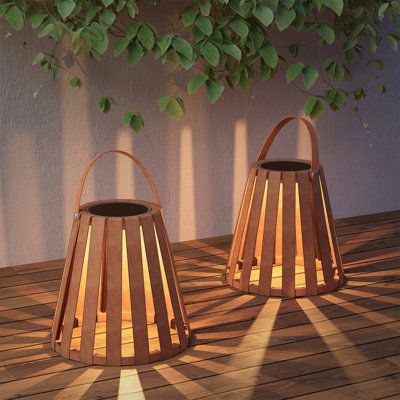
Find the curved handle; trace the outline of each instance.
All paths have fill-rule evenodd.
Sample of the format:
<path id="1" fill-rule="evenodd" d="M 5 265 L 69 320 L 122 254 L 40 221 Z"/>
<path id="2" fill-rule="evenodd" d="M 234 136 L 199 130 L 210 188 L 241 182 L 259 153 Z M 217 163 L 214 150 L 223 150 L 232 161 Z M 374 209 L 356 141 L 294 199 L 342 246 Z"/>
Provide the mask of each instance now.
<path id="1" fill-rule="evenodd" d="M 317 171 L 319 168 L 319 149 L 317 137 L 315 129 L 312 124 L 308 119 L 302 117 L 296 116 L 289 116 L 284 118 L 279 122 L 275 126 L 270 132 L 267 137 L 259 154 L 258 161 L 260 161 L 265 158 L 274 140 L 283 127 L 289 122 L 296 119 L 301 121 L 305 124 L 308 129 L 311 145 L 311 153 L 312 151 L 311 160 L 311 167 L 313 171 Z"/>
<path id="2" fill-rule="evenodd" d="M 148 182 L 152 191 L 155 201 L 158 206 L 161 206 L 160 198 L 154 183 L 149 173 L 142 163 L 135 157 L 129 153 L 121 150 L 110 150 L 99 154 L 90 160 L 85 169 L 81 178 L 76 197 L 75 208 L 75 212 L 79 213 L 80 209 L 81 197 L 88 173 L 93 165 L 98 159 L 106 154 L 111 153 L 118 153 L 126 156 L 129 158 L 137 165 L 144 175 Z"/>

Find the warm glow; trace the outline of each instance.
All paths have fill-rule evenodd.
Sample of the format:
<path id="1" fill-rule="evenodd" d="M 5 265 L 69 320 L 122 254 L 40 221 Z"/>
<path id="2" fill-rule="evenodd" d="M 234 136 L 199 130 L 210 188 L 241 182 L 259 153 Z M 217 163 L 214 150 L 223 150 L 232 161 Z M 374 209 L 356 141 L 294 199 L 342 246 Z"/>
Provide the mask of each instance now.
<path id="1" fill-rule="evenodd" d="M 134 169 L 132 163 L 122 157 L 116 157 L 115 162 L 115 177 L 123 177 L 123 179 L 115 179 L 115 190 L 117 198 L 129 198 L 134 197 L 135 193 L 135 178 Z M 133 140 L 134 136 L 129 128 L 120 128 L 116 133 L 116 148 L 120 149 L 124 149 L 129 152 L 133 147 Z"/>
<path id="2" fill-rule="evenodd" d="M 279 295 L 283 284 L 282 264 L 283 260 L 284 232 L 283 220 L 284 183 L 280 181 L 277 204 L 276 221 L 266 220 L 266 213 L 269 185 L 269 179 L 267 178 L 265 184 L 258 221 L 253 263 L 250 274 L 250 292 L 257 292 L 258 284 L 260 277 L 260 266 L 262 257 L 264 232 L 266 225 L 276 223 L 275 234 L 270 240 L 274 240 L 273 258 L 271 287 L 272 295 Z M 296 290 L 303 290 L 303 296 L 306 285 L 303 236 L 306 234 L 303 230 L 301 214 L 301 204 L 299 190 L 299 182 L 295 181 L 293 206 L 295 207 L 294 218 L 292 222 L 293 236 L 295 240 L 293 252 L 295 269 L 294 284 Z M 251 198 L 248 209 L 243 211 L 246 215 L 244 233 L 240 241 L 239 260 L 239 268 L 237 268 L 234 277 L 235 281 L 239 282 L 241 275 L 242 261 L 244 256 L 250 217 L 252 209 L 256 187 L 259 183 L 260 176 L 257 173 L 251 192 Z M 325 285 L 325 284 L 318 241 L 311 240 L 314 247 L 317 285 Z M 328 215 L 321 186 L 325 219 L 329 241 L 330 251 L 334 261 L 334 248 L 331 235 Z M 310 203 L 302 206 L 307 207 L 311 210 L 312 204 Z M 311 227 L 316 222 L 310 220 Z M 335 270 L 335 279 L 339 278 Z M 315 235 L 315 225 L 313 231 Z"/>
<path id="3" fill-rule="evenodd" d="M 145 396 L 143 390 L 137 370 L 133 369 L 128 369 L 122 368 L 120 372 L 118 392 L 117 399 L 124 397 L 128 395 L 130 399 L 140 400 L 145 399 Z"/>
<path id="4" fill-rule="evenodd" d="M 122 317 L 122 356 L 128 357 L 133 355 L 134 351 L 134 339 L 132 325 L 131 294 L 128 267 L 128 255 L 126 229 L 122 229 Z M 144 280 L 148 336 L 151 340 L 150 351 L 160 351 L 160 345 L 156 326 L 154 301 L 147 258 L 147 253 L 143 230 L 142 226 L 140 226 L 140 237 L 142 261 Z M 73 337 L 71 343 L 71 349 L 80 350 L 80 337 L 82 333 L 82 320 L 84 313 L 85 290 L 86 290 L 88 268 L 92 231 L 92 226 L 89 225 L 85 248 L 77 305 L 75 314 L 77 323 L 74 329 Z M 102 308 L 106 301 L 106 287 L 102 290 L 100 285 L 97 315 L 97 321 L 95 331 L 95 344 L 96 354 L 105 356 L 106 326 L 106 309 Z M 167 309 L 169 325 L 174 319 L 174 313 L 171 300 L 171 294 L 168 286 L 163 259 L 156 228 L 153 224 L 155 238 L 164 294 Z M 176 337 L 176 331 L 172 332 L 172 342 L 175 344 L 180 344 Z M 107 268 L 106 265 L 102 265 L 102 269 Z M 102 272 L 101 276 L 107 276 Z"/>
<path id="5" fill-rule="evenodd" d="M 180 140 L 180 156 L 179 179 L 179 203 L 180 207 L 179 212 L 179 236 L 181 240 L 184 234 L 186 239 L 195 239 L 197 226 L 196 223 L 196 206 L 194 184 L 194 172 L 193 149 L 193 134 L 192 130 L 188 125 L 182 128 Z"/>
<path id="6" fill-rule="evenodd" d="M 232 206 L 233 224 L 235 223 L 235 219 L 239 212 L 241 201 L 241 194 L 245 186 L 246 182 L 248 167 L 248 152 L 247 137 L 248 133 L 247 128 L 247 124 L 245 120 L 241 119 L 235 122 L 234 135 L 233 164 L 233 201 Z"/>

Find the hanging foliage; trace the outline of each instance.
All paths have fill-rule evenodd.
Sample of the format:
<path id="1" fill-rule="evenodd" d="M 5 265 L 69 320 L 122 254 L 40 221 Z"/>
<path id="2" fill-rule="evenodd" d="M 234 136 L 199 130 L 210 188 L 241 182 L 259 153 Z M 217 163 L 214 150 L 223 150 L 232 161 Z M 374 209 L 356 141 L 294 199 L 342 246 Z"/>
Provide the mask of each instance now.
<path id="1" fill-rule="evenodd" d="M 250 88 L 256 79 L 267 80 L 280 71 L 285 75 L 287 82 L 306 94 L 304 110 L 306 115 L 316 119 L 328 107 L 334 111 L 343 107 L 350 98 L 357 102 L 366 96 L 371 89 L 385 94 L 386 88 L 379 80 L 379 71 L 384 68 L 384 62 L 375 55 L 378 49 L 385 41 L 397 52 L 400 36 L 400 6 L 399 1 L 287 0 L 207 0 L 184 2 L 178 18 L 179 28 L 167 33 L 160 33 L 155 26 L 141 21 L 139 10 L 145 3 L 133 0 L 64 0 L 46 1 L 24 0 L 0 0 L 0 18 L 4 18 L 14 30 L 19 31 L 27 24 L 31 25 L 39 38 L 51 38 L 59 44 L 64 36 L 69 36 L 75 58 L 85 53 L 99 60 L 114 42 L 112 51 L 115 57 L 124 57 L 129 66 L 137 65 L 149 52 L 162 63 L 171 62 L 178 68 L 193 71 L 193 75 L 187 85 L 189 95 L 203 87 L 210 102 L 215 103 L 227 87 L 240 86 L 245 89 Z M 53 53 L 39 52 L 32 61 L 48 71 L 56 78 L 61 68 L 65 68 L 60 61 L 60 46 L 56 45 Z M 371 78 L 363 87 L 349 88 L 349 84 L 343 81 L 351 79 L 351 65 L 355 58 L 361 58 L 371 70 Z M 284 47 L 272 39 L 271 31 L 284 31 L 289 29 L 299 32 L 306 31 L 311 39 L 304 43 L 294 42 Z M 184 113 L 184 104 L 178 92 L 175 96 L 161 96 L 157 102 L 160 109 L 177 118 Z M 144 126 L 143 117 L 136 109 L 123 115 L 123 123 L 137 132 Z M 116 102 L 108 96 L 102 94 L 97 101 L 98 109 L 104 113 L 109 112 Z M 318 61 L 312 65 L 303 56 L 303 50 L 311 46 L 318 50 Z M 70 86 L 78 89 L 86 84 L 82 76 L 72 76 Z M 324 89 L 314 92 L 318 80 L 323 84 Z M 158 4 L 156 0 L 150 0 L 156 13 Z M 115 36 L 118 40 L 110 42 L 110 36 Z M 333 58 L 330 46 L 335 49 Z"/>

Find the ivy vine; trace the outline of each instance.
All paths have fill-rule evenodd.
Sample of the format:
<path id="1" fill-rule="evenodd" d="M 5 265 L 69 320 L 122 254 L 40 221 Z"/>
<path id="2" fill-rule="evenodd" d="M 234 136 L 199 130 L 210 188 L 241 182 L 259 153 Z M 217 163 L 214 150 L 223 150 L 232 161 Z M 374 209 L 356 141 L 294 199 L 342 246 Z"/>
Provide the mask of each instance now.
<path id="1" fill-rule="evenodd" d="M 284 74 L 287 82 L 306 94 L 304 109 L 306 115 L 316 119 L 328 107 L 334 111 L 341 109 L 351 98 L 355 103 L 364 98 L 371 89 L 384 94 L 387 89 L 379 80 L 381 71 L 386 64 L 375 55 L 378 49 L 385 41 L 397 52 L 400 38 L 400 1 L 320 0 L 196 0 L 183 2 L 174 29 L 163 34 L 154 26 L 140 19 L 140 7 L 147 3 L 153 4 L 156 13 L 158 0 L 56 0 L 52 1 L 24 0 L 0 0 L 0 18 L 5 19 L 14 30 L 20 31 L 28 22 L 39 38 L 52 38 L 56 43 L 53 53 L 40 52 L 33 58 L 33 65 L 37 64 L 57 78 L 60 70 L 66 68 L 61 61 L 63 50 L 60 42 L 65 36 L 69 37 L 74 57 L 84 54 L 99 60 L 110 47 L 110 36 L 116 36 L 112 50 L 115 57 L 125 57 L 129 67 L 135 66 L 149 53 L 162 63 L 171 62 L 178 68 L 194 71 L 187 85 L 188 95 L 203 87 L 210 102 L 215 103 L 227 87 L 233 88 L 239 86 L 248 90 L 258 77 L 265 81 L 280 72 Z M 371 76 L 362 87 L 348 89 L 352 64 L 357 57 L 366 61 L 366 67 L 371 68 Z M 179 119 L 185 110 L 183 101 L 179 94 L 160 97 L 157 102 L 160 109 Z M 281 32 L 290 29 L 298 32 L 307 31 L 311 39 L 306 42 L 294 42 L 287 46 L 280 45 L 271 38 L 273 30 Z M 122 123 L 139 133 L 145 123 L 140 111 L 130 111 L 122 116 Z M 108 113 L 116 103 L 110 96 L 102 95 L 97 99 L 97 108 L 104 113 Z M 303 57 L 304 49 L 309 46 L 318 50 L 318 61 L 312 65 Z M 72 76 L 70 82 L 70 87 L 78 89 L 86 84 L 83 76 Z M 323 91 L 314 93 L 313 89 L 318 80 L 323 84 Z M 13 35 L 2 25 L 2 32 L 7 37 Z M 331 56 L 330 46 L 334 46 L 335 58 Z"/>

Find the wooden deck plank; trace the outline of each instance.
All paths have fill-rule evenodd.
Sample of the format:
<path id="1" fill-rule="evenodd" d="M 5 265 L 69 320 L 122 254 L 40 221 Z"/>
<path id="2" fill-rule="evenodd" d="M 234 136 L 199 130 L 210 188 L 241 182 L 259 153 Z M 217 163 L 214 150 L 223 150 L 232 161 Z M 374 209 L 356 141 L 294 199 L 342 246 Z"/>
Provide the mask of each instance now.
<path id="1" fill-rule="evenodd" d="M 271 299 L 250 295 L 242 295 L 225 284 L 222 278 L 232 236 L 200 239 L 172 245 L 180 282 L 194 335 L 189 350 L 169 360 L 136 368 L 89 368 L 76 362 L 65 360 L 52 351 L 49 345 L 49 331 L 63 267 L 63 260 L 5 268 L 0 274 L 0 399 L 20 397 L 28 399 L 79 398 L 89 399 L 108 398 L 162 398 L 175 399 L 192 398 L 267 399 L 300 398 L 305 400 L 321 399 L 399 397 L 400 351 L 400 211 L 336 220 L 339 241 L 347 278 L 345 288 L 333 293 L 301 299 Z"/>

